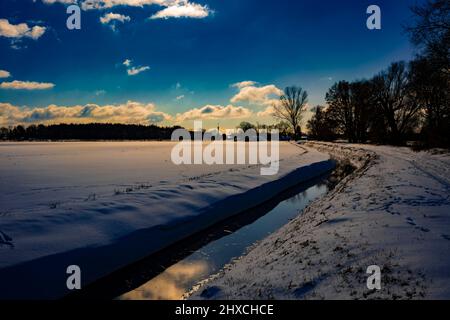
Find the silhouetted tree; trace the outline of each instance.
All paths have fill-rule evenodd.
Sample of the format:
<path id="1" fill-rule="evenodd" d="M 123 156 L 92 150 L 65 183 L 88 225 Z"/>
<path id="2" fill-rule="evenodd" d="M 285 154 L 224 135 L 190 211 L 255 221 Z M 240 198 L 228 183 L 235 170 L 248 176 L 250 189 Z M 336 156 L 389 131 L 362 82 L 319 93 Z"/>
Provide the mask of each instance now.
<path id="1" fill-rule="evenodd" d="M 243 131 L 247 131 L 249 129 L 255 129 L 255 126 L 252 124 L 248 122 L 244 121 L 239 124 L 238 128 L 242 129 Z"/>
<path id="2" fill-rule="evenodd" d="M 400 144 L 404 142 L 405 134 L 412 130 L 418 122 L 419 111 L 421 110 L 421 106 L 414 101 L 409 81 L 409 76 L 408 71 L 404 62 L 395 62 L 390 65 L 387 70 L 383 71 L 378 75 L 373 78 L 374 92 L 376 95 L 376 110 L 383 113 L 388 128 L 389 142 L 395 144 Z"/>
<path id="3" fill-rule="evenodd" d="M 326 109 L 322 106 L 316 106 L 311 110 L 314 114 L 307 124 L 308 136 L 313 139 L 319 140 L 330 141 L 334 140 L 336 137 L 335 129 L 336 129 L 338 125 L 329 118 L 329 114 Z"/>
<path id="4" fill-rule="evenodd" d="M 293 131 L 290 129 L 290 125 L 288 122 L 284 121 L 280 121 L 280 122 L 274 125 L 273 124 L 273 128 L 279 130 L 279 132 L 280 136 L 285 137 L 287 137 L 291 135 Z"/>
<path id="5" fill-rule="evenodd" d="M 283 94 L 280 98 L 279 103 L 273 106 L 274 110 L 274 116 L 282 121 L 285 121 L 289 123 L 294 133 L 294 138 L 297 139 L 301 137 L 301 127 L 300 127 L 304 109 L 308 101 L 308 96 L 307 92 L 300 87 L 291 86 L 293 87 L 286 87 Z"/>
<path id="6" fill-rule="evenodd" d="M 450 2 L 447 0 L 429 0 L 424 3 L 412 6 L 411 9 L 414 15 L 414 19 L 412 23 L 405 28 L 410 34 L 412 42 L 426 50 L 431 50 L 436 49 L 440 46 L 447 46 L 450 41 Z"/>
<path id="7" fill-rule="evenodd" d="M 370 128 L 373 124 L 372 120 L 376 111 L 375 107 L 376 103 L 376 99 L 373 84 L 369 81 L 364 80 L 352 82 L 350 86 L 351 90 L 351 102 L 353 113 L 354 113 L 353 118 L 354 123 L 353 124 L 354 133 L 353 135 L 356 142 L 366 142 L 368 137 L 368 132 Z"/>
<path id="8" fill-rule="evenodd" d="M 346 81 L 339 81 L 332 86 L 326 94 L 325 99 L 329 106 L 328 111 L 328 117 L 334 121 L 337 125 L 336 129 L 341 133 L 351 142 L 355 142 L 354 119 L 354 115 L 353 106 L 351 100 L 351 92 L 350 83 Z"/>
<path id="9" fill-rule="evenodd" d="M 429 146 L 450 146 L 450 32 L 450 2 L 445 0 L 430 0 L 423 4 L 414 6 L 412 9 L 415 19 L 406 29 L 410 33 L 411 39 L 415 45 L 419 48 L 420 55 L 411 62 L 411 84 L 416 102 L 422 106 L 425 117 L 422 130 L 422 139 L 425 144 Z"/>

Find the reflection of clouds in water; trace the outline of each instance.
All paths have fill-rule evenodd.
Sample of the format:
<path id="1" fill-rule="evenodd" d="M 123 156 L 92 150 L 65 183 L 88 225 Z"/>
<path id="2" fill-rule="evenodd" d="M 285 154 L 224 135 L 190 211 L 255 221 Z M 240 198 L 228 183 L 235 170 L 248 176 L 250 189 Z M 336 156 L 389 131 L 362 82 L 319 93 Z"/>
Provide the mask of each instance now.
<path id="1" fill-rule="evenodd" d="M 297 194 L 286 200 L 285 199 L 286 202 L 295 204 L 300 203 L 302 204 L 309 199 L 313 198 L 315 194 L 321 194 L 327 191 L 327 185 L 323 183 L 320 183 L 313 187 L 315 188 L 310 188 Z"/>
<path id="2" fill-rule="evenodd" d="M 193 261 L 191 262 L 180 262 L 168 268 L 164 272 L 138 288 L 121 296 L 120 299 L 127 300 L 176 300 L 181 299 L 182 295 L 194 284 L 199 280 L 199 278 L 208 274 L 208 263 L 205 261 Z"/>
<path id="3" fill-rule="evenodd" d="M 302 203 L 307 199 L 308 195 L 307 191 L 304 191 L 286 200 L 285 201 L 292 204 Z"/>

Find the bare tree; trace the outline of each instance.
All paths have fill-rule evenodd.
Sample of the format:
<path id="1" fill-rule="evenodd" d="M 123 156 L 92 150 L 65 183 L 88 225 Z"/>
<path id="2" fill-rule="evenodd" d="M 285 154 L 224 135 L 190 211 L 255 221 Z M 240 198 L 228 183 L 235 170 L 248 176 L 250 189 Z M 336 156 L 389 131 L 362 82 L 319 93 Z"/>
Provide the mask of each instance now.
<path id="1" fill-rule="evenodd" d="M 447 42 L 447 49 L 448 47 L 448 41 L 450 41 L 450 2 L 447 0 L 427 0 L 425 3 L 413 6 L 411 9 L 414 15 L 414 19 L 412 24 L 406 27 L 407 33 L 408 31 L 414 44 L 427 47 L 433 46 L 437 43 Z"/>
<path id="2" fill-rule="evenodd" d="M 319 140 L 332 141 L 337 137 L 335 132 L 337 128 L 337 124 L 335 120 L 331 119 L 329 111 L 323 106 L 318 105 L 311 110 L 314 114 L 307 124 L 308 136 L 314 139 Z"/>
<path id="3" fill-rule="evenodd" d="M 346 136 L 349 142 L 355 142 L 354 121 L 354 114 L 352 101 L 351 96 L 351 86 L 349 82 L 345 81 L 339 81 L 332 86 L 326 94 L 325 98 L 329 106 L 328 114 L 331 119 L 338 125 L 337 129 Z"/>
<path id="4" fill-rule="evenodd" d="M 450 0 L 427 0 L 426 2 L 412 7 L 414 18 L 411 23 L 406 29 L 409 33 L 413 42 L 419 49 L 419 56 L 410 63 L 410 81 L 416 102 L 422 105 L 425 117 L 425 121 L 422 130 L 422 140 L 429 146 L 450 146 L 450 31 Z"/>
<path id="5" fill-rule="evenodd" d="M 358 80 L 350 83 L 346 81 L 339 81 L 332 86 L 326 94 L 326 100 L 328 104 L 327 114 L 328 122 L 336 124 L 337 131 L 345 136 L 349 142 L 366 142 L 367 138 L 367 134 L 370 126 L 370 116 L 374 107 L 373 87 L 371 82 L 364 80 Z"/>
<path id="6" fill-rule="evenodd" d="M 300 87 L 291 86 L 285 88 L 284 93 L 280 98 L 279 103 L 273 106 L 274 110 L 274 116 L 282 121 L 287 121 L 293 129 L 294 135 L 297 140 L 301 135 L 301 130 L 300 126 L 305 106 L 308 101 L 308 96 L 307 92 Z"/>
<path id="7" fill-rule="evenodd" d="M 418 115 L 421 110 L 421 105 L 417 103 L 411 94 L 411 88 L 409 80 L 409 74 L 404 62 L 395 62 L 390 65 L 389 68 L 373 78 L 376 94 L 377 94 L 376 101 L 377 106 L 384 115 L 389 130 L 391 143 L 401 143 L 404 136 L 417 122 Z"/>

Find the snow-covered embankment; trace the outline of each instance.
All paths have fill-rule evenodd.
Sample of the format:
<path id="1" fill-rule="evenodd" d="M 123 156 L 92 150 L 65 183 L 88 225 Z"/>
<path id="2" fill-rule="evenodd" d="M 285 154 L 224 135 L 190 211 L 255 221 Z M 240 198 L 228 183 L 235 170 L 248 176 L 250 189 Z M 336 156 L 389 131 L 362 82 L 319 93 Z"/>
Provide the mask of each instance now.
<path id="1" fill-rule="evenodd" d="M 226 267 L 223 271 L 200 284 L 194 289 L 190 298 L 233 299 L 367 299 L 378 298 L 393 299 L 450 298 L 450 154 L 416 153 L 407 148 L 323 143 L 309 143 L 311 147 L 333 154 L 337 158 L 348 159 L 359 168 L 344 179 L 325 197 L 314 202 L 298 217 L 282 228 L 251 248 L 247 254 Z M 367 277 L 366 270 L 369 265 L 377 265 L 382 269 L 382 290 L 369 290 L 366 285 Z"/>

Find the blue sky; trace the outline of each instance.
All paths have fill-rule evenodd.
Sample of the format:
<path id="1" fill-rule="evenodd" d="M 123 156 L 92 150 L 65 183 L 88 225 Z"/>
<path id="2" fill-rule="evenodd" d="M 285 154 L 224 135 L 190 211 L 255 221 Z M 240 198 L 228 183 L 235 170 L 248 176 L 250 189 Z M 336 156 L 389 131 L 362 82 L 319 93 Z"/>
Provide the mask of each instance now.
<path id="1" fill-rule="evenodd" d="M 226 0 L 140 0 L 141 6 L 133 6 L 131 0 L 79 0 L 78 4 L 86 9 L 81 11 L 81 30 L 67 30 L 66 25 L 66 4 L 77 0 L 1 0 L 0 5 L 0 70 L 7 72 L 0 80 L 0 93 L 0 125 L 28 122 L 50 122 L 75 121 L 86 113 L 85 105 L 96 106 L 96 113 L 91 112 L 83 121 L 122 121 L 128 109 L 135 113 L 126 122 L 154 122 L 186 124 L 198 115 L 209 114 L 211 118 L 203 117 L 212 125 L 220 121 L 230 128 L 243 120 L 269 122 L 272 118 L 263 112 L 286 85 L 299 85 L 309 91 L 309 105 L 323 104 L 326 91 L 337 80 L 370 77 L 393 61 L 412 58 L 413 50 L 402 28 L 411 16 L 409 9 L 415 0 L 380 1 L 351 0 L 341 1 L 300 0 L 296 1 Z M 382 15 L 382 30 L 368 30 L 366 26 L 366 8 L 372 4 L 379 5 Z M 62 106 L 69 108 L 78 106 L 78 113 L 70 109 L 54 109 Z M 142 68 L 142 72 L 133 75 L 126 72 Z M 106 22 L 110 12 L 117 19 Z M 102 7 L 88 9 L 89 2 Z M 104 106 L 123 108 L 111 111 Z M 249 80 L 246 90 L 244 84 L 231 86 Z M 52 111 L 48 105 L 55 105 Z"/>

